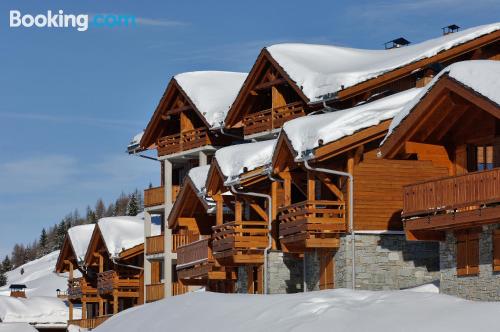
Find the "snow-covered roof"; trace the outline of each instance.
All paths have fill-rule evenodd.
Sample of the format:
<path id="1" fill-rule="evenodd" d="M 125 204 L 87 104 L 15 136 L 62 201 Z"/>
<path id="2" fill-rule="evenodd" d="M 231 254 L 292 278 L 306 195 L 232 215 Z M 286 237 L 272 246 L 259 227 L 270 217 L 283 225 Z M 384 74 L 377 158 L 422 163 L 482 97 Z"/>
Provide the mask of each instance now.
<path id="1" fill-rule="evenodd" d="M 216 151 L 215 158 L 225 178 L 225 183 L 230 183 L 236 180 L 238 176 L 246 171 L 251 171 L 262 166 L 270 164 L 271 162 L 273 150 L 276 143 L 276 139 L 259 142 L 234 145 L 222 148 Z"/>
<path id="2" fill-rule="evenodd" d="M 134 152 L 139 148 L 140 142 L 144 134 L 144 131 L 142 131 L 134 136 L 129 143 L 128 147 L 127 145 L 127 150 L 129 153 L 133 153 Z"/>
<path id="3" fill-rule="evenodd" d="M 0 332 L 37 332 L 37 330 L 31 325 L 27 323 L 0 323 Z"/>
<path id="4" fill-rule="evenodd" d="M 455 63 L 447 67 L 438 74 L 422 91 L 396 115 L 390 125 L 388 133 L 381 144 L 383 144 L 399 125 L 411 112 L 419 102 L 442 76 L 446 74 L 450 77 L 458 81 L 483 96 L 500 105 L 500 62 L 491 60 L 474 60 Z"/>
<path id="5" fill-rule="evenodd" d="M 441 52 L 500 29 L 500 23 L 494 23 L 468 29 L 404 47 L 387 50 L 374 50 L 358 49 L 336 46 L 304 44 L 279 44 L 267 47 L 269 53 L 296 83 L 301 89 L 310 102 L 320 101 L 322 97 L 340 91 L 342 87 L 347 88 L 385 73 L 409 64 L 435 55 Z"/>
<path id="6" fill-rule="evenodd" d="M 311 153 L 313 149 L 319 147 L 319 140 L 322 140 L 323 144 L 331 143 L 345 137 L 353 134 L 358 131 L 378 124 L 384 121 L 392 118 L 408 104 L 422 89 L 414 88 L 381 99 L 348 109 L 336 111 L 330 113 L 315 115 L 311 115 L 291 120 L 285 123 L 280 135 L 286 134 L 286 136 L 289 140 L 297 154 L 297 158 L 301 159 Z"/>
<path id="7" fill-rule="evenodd" d="M 205 186 L 208 174 L 210 167 L 210 165 L 204 165 L 206 166 L 202 166 L 191 168 L 188 173 L 188 176 L 191 180 L 198 191 L 200 193 L 204 193 L 205 189 Z"/>
<path id="8" fill-rule="evenodd" d="M 182 73 L 174 76 L 174 78 L 193 103 L 203 116 L 212 129 L 219 127 L 224 120 L 228 111 L 235 99 L 247 75 L 247 73 L 218 71 L 198 71 Z"/>
<path id="9" fill-rule="evenodd" d="M 98 226 L 101 233 L 107 249 L 111 257 L 118 257 L 123 251 L 134 247 L 143 243 L 144 241 L 144 220 L 138 217 L 124 216 L 112 217 L 101 218 L 98 222 Z M 161 227 L 157 225 L 152 225 L 152 235 L 159 235 L 161 232 Z"/>
<path id="10" fill-rule="evenodd" d="M 68 316 L 68 308 L 62 300 L 55 297 L 32 297 L 27 299 L 23 298 L 18 298 L 7 296 L 0 296 L 0 321 L 4 323 L 21 322 L 39 325 L 46 324 L 60 324 L 65 326 Z"/>
<path id="11" fill-rule="evenodd" d="M 27 297 L 42 296 L 56 296 L 56 290 L 59 289 L 63 290 L 67 288 L 68 274 L 66 273 L 55 273 L 55 268 L 59 255 L 59 251 L 55 251 L 40 258 L 22 265 L 13 270 L 6 273 L 8 281 L 7 285 L 0 288 L 0 296 L 4 295 L 8 296 L 10 293 L 9 284 L 24 284 L 28 287 L 25 290 Z M 79 277 L 79 271 L 75 271 L 75 276 Z M 20 274 L 22 270 L 24 273 Z"/>
<path id="12" fill-rule="evenodd" d="M 82 262 L 85 258 L 86 253 L 96 224 L 85 224 L 87 225 L 82 225 L 71 227 L 68 231 L 68 235 L 70 240 L 78 262 Z"/>
<path id="13" fill-rule="evenodd" d="M 108 332 L 163 331 L 167 325 L 171 330 L 192 331 L 204 331 L 209 326 L 217 325 L 217 332 L 243 331 L 271 331 L 275 332 L 296 331 L 329 331 L 376 332 L 399 331 L 411 332 L 432 331 L 451 331 L 458 332 L 481 331 L 498 331 L 499 302 L 474 302 L 436 293 L 403 291 L 370 291 L 343 289 L 336 289 L 292 294 L 260 295 L 214 293 L 210 292 L 192 292 L 125 311 L 109 319 L 97 328 L 95 332 Z M 195 312 L 197 319 L 192 319 Z"/>

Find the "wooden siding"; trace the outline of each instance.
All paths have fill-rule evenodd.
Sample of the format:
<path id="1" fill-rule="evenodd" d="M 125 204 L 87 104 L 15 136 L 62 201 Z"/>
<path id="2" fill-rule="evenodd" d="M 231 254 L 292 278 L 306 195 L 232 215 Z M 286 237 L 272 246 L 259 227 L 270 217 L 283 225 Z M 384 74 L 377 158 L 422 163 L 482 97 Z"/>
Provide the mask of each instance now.
<path id="1" fill-rule="evenodd" d="M 154 284 L 146 285 L 146 302 L 148 303 L 160 300 L 164 298 L 165 296 L 165 284 L 161 283 L 157 283 L 159 284 Z"/>
<path id="2" fill-rule="evenodd" d="M 146 238 L 146 255 L 163 254 L 164 252 L 164 236 L 163 234 L 155 236 L 147 237 Z"/>
<path id="3" fill-rule="evenodd" d="M 364 154 L 364 160 L 354 167 L 354 221 L 356 230 L 402 230 L 401 212 L 403 207 L 403 186 L 423 180 L 439 178 L 448 175 L 448 169 L 443 167 L 436 167 L 429 161 L 403 160 L 386 160 L 378 159 L 374 156 L 373 151 Z"/>
<path id="4" fill-rule="evenodd" d="M 109 318 L 113 315 L 107 315 L 105 316 L 101 316 L 92 318 L 82 319 L 68 320 L 68 325 L 75 325 L 85 329 L 90 329 L 88 330 L 94 329 L 103 323 Z"/>
<path id="5" fill-rule="evenodd" d="M 144 190 L 144 206 L 147 207 L 162 205 L 165 203 L 165 188 L 162 186 L 158 187 L 151 188 Z"/>
<path id="6" fill-rule="evenodd" d="M 466 208 L 472 208 L 483 205 L 500 202 L 500 168 L 487 171 L 476 172 L 433 181 L 428 181 L 421 183 L 405 186 L 404 191 L 404 203 L 403 216 L 407 217 L 419 215 L 433 214 L 440 211 L 461 209 Z"/>

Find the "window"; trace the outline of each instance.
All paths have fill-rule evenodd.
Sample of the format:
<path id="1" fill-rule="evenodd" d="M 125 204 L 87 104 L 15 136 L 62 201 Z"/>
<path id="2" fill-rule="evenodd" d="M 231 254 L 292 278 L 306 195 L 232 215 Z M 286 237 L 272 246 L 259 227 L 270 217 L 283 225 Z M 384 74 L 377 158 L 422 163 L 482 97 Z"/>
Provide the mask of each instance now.
<path id="1" fill-rule="evenodd" d="M 493 245 L 493 271 L 496 272 L 500 272 L 500 229 L 495 229 L 497 230 L 494 230 L 492 235 Z"/>
<path id="2" fill-rule="evenodd" d="M 498 145 L 470 145 L 467 150 L 468 160 L 468 170 L 473 172 L 474 171 L 479 171 L 490 170 L 497 166 L 498 160 Z M 497 155 L 497 157 L 494 156 Z"/>
<path id="3" fill-rule="evenodd" d="M 470 229 L 468 230 L 463 230 L 455 232 L 457 249 L 457 253 L 456 257 L 457 261 L 456 267 L 457 271 L 457 276 L 479 275 L 479 247 L 480 229 Z"/>

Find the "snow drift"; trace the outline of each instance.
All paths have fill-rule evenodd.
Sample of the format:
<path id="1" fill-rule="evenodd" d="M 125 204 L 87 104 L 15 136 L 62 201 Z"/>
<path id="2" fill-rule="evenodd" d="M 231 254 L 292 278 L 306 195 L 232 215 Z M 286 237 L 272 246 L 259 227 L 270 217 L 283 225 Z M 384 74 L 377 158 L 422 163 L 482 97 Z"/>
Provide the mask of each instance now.
<path id="1" fill-rule="evenodd" d="M 260 295 L 222 294 L 206 292 L 192 293 L 170 298 L 125 311 L 111 318 L 98 328 L 95 332 L 109 332 L 164 331 L 168 330 L 181 331 L 197 331 L 216 330 L 220 332 L 231 331 L 323 331 L 376 332 L 399 331 L 413 332 L 420 331 L 451 331 L 458 332 L 481 331 L 497 331 L 500 303 L 474 302 L 434 293 L 403 291 L 355 291 L 344 289 L 284 295 Z"/>

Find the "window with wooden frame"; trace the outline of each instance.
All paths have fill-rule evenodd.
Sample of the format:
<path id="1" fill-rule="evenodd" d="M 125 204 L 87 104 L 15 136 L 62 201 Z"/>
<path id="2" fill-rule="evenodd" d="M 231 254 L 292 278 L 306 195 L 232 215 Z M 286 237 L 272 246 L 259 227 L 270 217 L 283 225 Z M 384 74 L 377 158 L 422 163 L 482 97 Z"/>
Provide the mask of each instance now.
<path id="1" fill-rule="evenodd" d="M 457 249 L 456 256 L 457 263 L 456 266 L 457 272 L 457 276 L 464 276 L 479 275 L 479 251 L 480 229 L 470 229 L 468 230 L 462 230 L 455 232 L 456 240 L 456 245 Z"/>
<path id="2" fill-rule="evenodd" d="M 500 229 L 495 229 L 497 230 L 494 230 L 492 235 L 493 249 L 493 271 L 496 272 L 500 272 Z"/>

